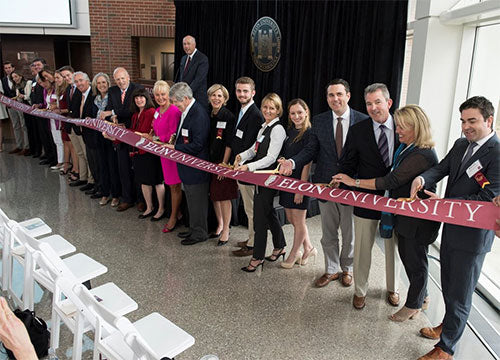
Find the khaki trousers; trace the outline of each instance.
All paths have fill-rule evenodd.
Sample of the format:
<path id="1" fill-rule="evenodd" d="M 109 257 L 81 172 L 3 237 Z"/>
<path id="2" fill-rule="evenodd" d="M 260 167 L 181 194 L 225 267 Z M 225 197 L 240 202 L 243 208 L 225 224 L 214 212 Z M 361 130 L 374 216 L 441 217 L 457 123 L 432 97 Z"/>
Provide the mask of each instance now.
<path id="1" fill-rule="evenodd" d="M 247 246 L 252 247 L 254 246 L 254 235 L 255 235 L 253 218 L 254 216 L 253 212 L 254 199 L 255 185 L 247 185 L 238 183 L 238 186 L 244 206 L 244 209 L 248 219 L 248 230 L 249 232 L 248 237 L 248 241 Z"/>
<path id="2" fill-rule="evenodd" d="M 86 181 L 90 183 L 94 183 L 94 180 L 90 171 L 87 160 L 86 153 L 86 149 L 85 144 L 81 135 L 75 134 L 74 129 L 71 129 L 71 133 L 68 134 L 77 154 L 79 161 L 79 174 L 80 180 Z"/>
<path id="3" fill-rule="evenodd" d="M 368 280 L 371 264 L 372 250 L 374 243 L 379 220 L 366 219 L 354 216 L 354 271 L 355 295 L 365 297 L 368 289 Z M 386 280 L 387 291 L 394 292 L 398 292 L 399 276 L 401 265 L 397 247 L 397 238 L 393 235 L 392 239 L 384 239 L 385 254 Z"/>

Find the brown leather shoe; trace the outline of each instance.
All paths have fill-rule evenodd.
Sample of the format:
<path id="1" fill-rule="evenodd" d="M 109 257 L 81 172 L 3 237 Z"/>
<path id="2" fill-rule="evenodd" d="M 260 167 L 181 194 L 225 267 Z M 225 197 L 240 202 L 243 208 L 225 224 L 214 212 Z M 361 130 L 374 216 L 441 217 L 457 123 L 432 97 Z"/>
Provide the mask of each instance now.
<path id="1" fill-rule="evenodd" d="M 237 243 L 237 246 L 240 247 L 246 247 L 248 243 L 248 240 L 244 241 L 241 241 Z"/>
<path id="2" fill-rule="evenodd" d="M 453 356 L 449 354 L 436 345 L 435 348 L 425 355 L 417 359 L 420 360 L 452 360 Z"/>
<path id="3" fill-rule="evenodd" d="M 350 272 L 344 271 L 342 274 L 342 276 L 341 281 L 343 286 L 348 287 L 352 285 L 353 281 L 352 273 Z"/>
<path id="4" fill-rule="evenodd" d="M 435 327 L 425 327 L 420 330 L 420 334 L 424 337 L 430 339 L 436 340 L 440 339 L 441 334 L 442 330 L 442 324 L 439 325 Z"/>
<path id="5" fill-rule="evenodd" d="M 355 308 L 359 310 L 363 309 L 365 306 L 365 297 L 361 296 L 361 297 L 354 295 L 353 298 L 353 304 L 354 308 Z"/>
<path id="6" fill-rule="evenodd" d="M 315 284 L 316 287 L 323 287 L 325 286 L 332 281 L 338 280 L 340 277 L 340 273 L 331 274 L 325 273 L 320 278 L 316 279 Z"/>
<path id="7" fill-rule="evenodd" d="M 144 202 L 139 202 L 137 205 L 137 210 L 140 212 L 144 212 L 146 210 L 146 206 Z"/>
<path id="8" fill-rule="evenodd" d="M 134 206 L 132 203 L 128 203 L 124 202 L 118 205 L 116 211 L 121 212 L 126 210 Z"/>
<path id="9" fill-rule="evenodd" d="M 237 250 L 231 252 L 236 256 L 239 257 L 244 257 L 253 255 L 253 248 L 249 248 L 245 246 Z"/>
<path id="10" fill-rule="evenodd" d="M 395 292 L 388 291 L 387 296 L 387 300 L 389 303 L 391 305 L 395 307 L 399 306 L 400 300 L 400 298 L 399 293 Z"/>
<path id="11" fill-rule="evenodd" d="M 14 150 L 8 152 L 8 154 L 16 154 L 22 151 L 23 150 L 19 148 L 15 148 Z"/>

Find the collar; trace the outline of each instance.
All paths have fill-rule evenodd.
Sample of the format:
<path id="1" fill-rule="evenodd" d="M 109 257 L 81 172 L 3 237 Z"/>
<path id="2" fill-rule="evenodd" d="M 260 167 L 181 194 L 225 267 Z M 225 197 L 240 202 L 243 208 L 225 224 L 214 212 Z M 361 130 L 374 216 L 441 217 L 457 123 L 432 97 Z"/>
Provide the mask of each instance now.
<path id="1" fill-rule="evenodd" d="M 377 122 L 372 119 L 373 126 L 375 130 L 379 129 L 380 125 L 383 125 L 388 129 L 392 131 L 394 130 L 394 124 L 393 119 L 391 114 L 389 114 L 389 116 L 386 121 L 382 124 L 381 124 Z"/>
<path id="2" fill-rule="evenodd" d="M 252 99 L 248 104 L 243 107 L 242 107 L 240 111 L 242 111 L 244 113 L 247 111 L 250 106 L 254 104 L 254 100 Z"/>
<path id="3" fill-rule="evenodd" d="M 197 49 L 196 47 L 191 55 L 188 55 L 186 54 L 188 57 L 189 58 L 192 60 L 193 60 L 193 58 L 197 51 Z"/>
<path id="4" fill-rule="evenodd" d="M 262 128 L 269 127 L 273 125 L 275 123 L 280 120 L 278 116 L 277 118 L 273 119 L 272 121 L 268 123 L 264 122 L 262 125 Z"/>
<path id="5" fill-rule="evenodd" d="M 82 97 L 83 95 L 86 99 L 91 90 L 91 89 L 90 85 L 89 87 L 83 94 L 82 92 Z"/>
<path id="6" fill-rule="evenodd" d="M 194 104 L 196 100 L 194 99 L 196 98 L 192 98 L 191 102 L 190 103 L 186 108 L 183 113 L 184 116 L 186 116 Z"/>
<path id="7" fill-rule="evenodd" d="M 491 131 L 488 135 L 477 141 L 475 142 L 478 144 L 478 148 L 485 144 L 489 139 L 495 135 L 495 131 Z M 469 143 L 470 145 L 470 142 Z"/>
<path id="8" fill-rule="evenodd" d="M 130 85 L 130 83 L 128 87 L 127 85 L 127 88 L 124 90 L 123 90 L 120 88 L 119 88 L 121 93 L 125 92 L 126 93 Z"/>
<path id="9" fill-rule="evenodd" d="M 350 108 L 348 105 L 347 108 L 345 112 L 342 115 L 338 116 L 332 109 L 332 112 L 334 120 L 335 120 L 340 117 L 344 120 L 350 120 Z"/>

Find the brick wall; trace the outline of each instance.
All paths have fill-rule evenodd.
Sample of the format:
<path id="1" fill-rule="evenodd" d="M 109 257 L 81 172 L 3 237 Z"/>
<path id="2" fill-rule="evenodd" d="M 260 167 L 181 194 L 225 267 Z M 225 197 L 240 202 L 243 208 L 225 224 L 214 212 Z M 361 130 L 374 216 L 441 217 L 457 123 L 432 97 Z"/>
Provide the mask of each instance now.
<path id="1" fill-rule="evenodd" d="M 101 72 L 106 72 L 111 76 L 113 69 L 119 66 L 125 67 L 129 72 L 133 81 L 137 80 L 140 74 L 139 63 L 139 44 L 138 37 L 175 37 L 175 6 L 172 0 L 152 0 L 139 2 L 127 0 L 89 0 L 89 9 L 91 36 L 92 70 L 94 74 Z"/>

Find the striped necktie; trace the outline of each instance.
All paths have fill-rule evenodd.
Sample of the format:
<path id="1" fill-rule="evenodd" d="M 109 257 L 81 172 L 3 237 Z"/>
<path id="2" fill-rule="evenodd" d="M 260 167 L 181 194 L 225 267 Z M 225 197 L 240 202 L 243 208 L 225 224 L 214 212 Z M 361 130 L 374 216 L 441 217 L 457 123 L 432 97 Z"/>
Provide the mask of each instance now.
<path id="1" fill-rule="evenodd" d="M 390 165 L 389 153 L 388 140 L 384 130 L 385 130 L 386 126 L 382 124 L 382 125 L 379 126 L 380 132 L 381 130 L 380 135 L 378 141 L 378 148 L 384 162 L 387 167 Z"/>

